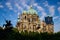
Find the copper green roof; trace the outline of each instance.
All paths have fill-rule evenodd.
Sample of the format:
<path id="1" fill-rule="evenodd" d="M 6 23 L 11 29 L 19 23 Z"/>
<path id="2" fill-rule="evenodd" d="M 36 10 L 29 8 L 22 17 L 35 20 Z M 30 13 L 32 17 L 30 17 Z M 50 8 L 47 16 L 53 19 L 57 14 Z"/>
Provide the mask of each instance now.
<path id="1" fill-rule="evenodd" d="M 32 5 L 28 11 L 23 11 L 23 13 L 28 14 L 37 14 L 37 11 L 32 8 Z"/>
<path id="2" fill-rule="evenodd" d="M 37 14 L 37 11 L 35 10 L 31 7 L 30 8 L 27 12 L 29 14 Z"/>

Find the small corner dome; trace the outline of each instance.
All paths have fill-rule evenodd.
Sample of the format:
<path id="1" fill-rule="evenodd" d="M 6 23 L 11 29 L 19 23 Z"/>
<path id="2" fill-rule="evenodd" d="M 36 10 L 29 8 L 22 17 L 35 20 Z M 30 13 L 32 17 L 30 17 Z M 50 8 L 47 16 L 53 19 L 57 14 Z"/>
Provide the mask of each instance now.
<path id="1" fill-rule="evenodd" d="M 28 13 L 26 12 L 28 11 L 23 11 L 24 14 Z"/>

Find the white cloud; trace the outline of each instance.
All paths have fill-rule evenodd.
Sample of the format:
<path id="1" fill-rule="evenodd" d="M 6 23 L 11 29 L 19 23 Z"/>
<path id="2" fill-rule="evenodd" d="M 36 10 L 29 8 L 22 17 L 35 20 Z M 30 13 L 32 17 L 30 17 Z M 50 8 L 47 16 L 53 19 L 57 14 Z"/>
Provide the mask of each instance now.
<path id="1" fill-rule="evenodd" d="M 41 15 L 40 20 L 44 20 L 44 16 L 42 16 Z"/>
<path id="2" fill-rule="evenodd" d="M 37 9 L 42 12 L 44 12 L 44 10 L 41 6 L 37 6 Z"/>
<path id="3" fill-rule="evenodd" d="M 49 12 L 51 16 L 54 16 L 55 12 L 55 6 L 50 6 L 49 8 Z"/>
<path id="4" fill-rule="evenodd" d="M 12 10 L 16 13 L 17 13 L 17 10 Z"/>
<path id="5" fill-rule="evenodd" d="M 59 19 L 59 16 L 55 16 L 54 18 L 53 16 L 53 20 L 57 19 L 58 17 Z"/>
<path id="6" fill-rule="evenodd" d="M 43 3 L 46 8 L 47 6 L 47 10 L 48 9 L 51 16 L 54 16 L 55 12 L 55 6 L 54 5 L 50 6 L 48 3 L 48 1 L 46 1 Z"/>
<path id="7" fill-rule="evenodd" d="M 44 20 L 44 17 L 47 16 L 46 12 L 42 12 L 42 15 L 40 19 L 43 20 Z"/>
<path id="8" fill-rule="evenodd" d="M 30 7 L 31 4 L 32 6 L 34 2 L 34 0 L 20 0 L 21 3 L 22 1 L 21 5 L 22 4 L 24 9 L 25 8 L 28 10 Z M 30 5 L 27 4 L 29 2 Z M 30 3 L 30 1 L 31 1 L 31 2 Z"/>
<path id="9" fill-rule="evenodd" d="M 60 7 L 58 7 L 58 11 L 60 14 Z"/>
<path id="10" fill-rule="evenodd" d="M 9 9 L 12 10 L 13 10 L 12 6 L 10 2 L 7 2 L 6 4 Z"/>
<path id="11" fill-rule="evenodd" d="M 0 8 L 3 8 L 3 5 L 0 4 Z"/>
<path id="12" fill-rule="evenodd" d="M 44 16 L 48 15 L 44 12 L 42 12 L 42 15 Z"/>
<path id="13" fill-rule="evenodd" d="M 7 2 L 6 5 L 9 6 L 12 4 L 9 2 Z"/>
<path id="14" fill-rule="evenodd" d="M 20 12 L 18 12 L 18 15 L 20 15 Z"/>
<path id="15" fill-rule="evenodd" d="M 49 7 L 48 1 L 46 1 L 43 3 L 45 7 Z"/>
<path id="16" fill-rule="evenodd" d="M 7 8 L 9 8 L 9 10 L 13 10 L 13 8 L 11 6 Z"/>
<path id="17" fill-rule="evenodd" d="M 33 5 L 38 8 L 36 9 L 41 12 L 40 15 L 41 13 L 41 18 L 40 18 L 42 21 L 47 14 L 44 9 L 44 8 L 40 6 L 36 3 Z"/>
<path id="18" fill-rule="evenodd" d="M 15 5 L 19 10 L 22 9 L 22 8 L 17 2 Z"/>
<path id="19" fill-rule="evenodd" d="M 42 12 L 44 12 L 44 9 L 36 3 L 34 3 L 33 6 L 37 7 L 38 10 Z"/>
<path id="20" fill-rule="evenodd" d="M 21 6 L 17 3 L 15 3 L 16 8 L 17 6 L 17 11 L 15 9 L 14 12 L 21 12 L 23 11 L 23 7 Z"/>
<path id="21" fill-rule="evenodd" d="M 35 3 L 34 2 L 33 6 L 37 6 L 39 4 Z"/>
<path id="22" fill-rule="evenodd" d="M 23 7 L 26 7 L 28 10 L 30 6 L 25 3 L 22 3 Z"/>
<path id="23" fill-rule="evenodd" d="M 32 1 L 30 0 L 20 0 L 17 2 L 19 3 L 15 2 L 15 5 L 18 9 L 18 11 L 23 11 L 23 9 L 27 9 L 27 11 L 30 7 L 27 3 L 28 1 Z M 21 6 L 20 7 L 20 5 L 21 5 Z"/>
<path id="24" fill-rule="evenodd" d="M 58 5 L 60 5 L 60 2 L 57 2 Z"/>
<path id="25" fill-rule="evenodd" d="M 12 18 L 13 17 L 11 14 L 8 16 Z"/>
<path id="26" fill-rule="evenodd" d="M 37 9 L 41 12 L 41 16 L 42 15 L 40 19 L 43 20 L 44 20 L 44 18 L 47 14 L 44 9 L 43 7 L 37 5 Z"/>
<path id="27" fill-rule="evenodd" d="M 20 0 L 21 3 L 26 3 L 28 1 L 26 0 Z"/>

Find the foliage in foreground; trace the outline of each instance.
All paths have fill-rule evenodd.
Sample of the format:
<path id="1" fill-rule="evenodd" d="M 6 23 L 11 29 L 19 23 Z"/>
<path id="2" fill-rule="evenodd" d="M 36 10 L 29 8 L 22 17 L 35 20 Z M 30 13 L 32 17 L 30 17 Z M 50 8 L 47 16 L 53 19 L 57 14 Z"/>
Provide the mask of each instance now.
<path id="1" fill-rule="evenodd" d="M 27 33 L 29 32 L 22 32 L 20 33 L 16 30 L 18 29 L 12 28 L 14 29 L 9 29 L 3 30 L 1 27 L 0 30 L 0 40 L 60 40 L 60 32 L 55 33 L 53 34 L 43 33 L 31 32 Z"/>

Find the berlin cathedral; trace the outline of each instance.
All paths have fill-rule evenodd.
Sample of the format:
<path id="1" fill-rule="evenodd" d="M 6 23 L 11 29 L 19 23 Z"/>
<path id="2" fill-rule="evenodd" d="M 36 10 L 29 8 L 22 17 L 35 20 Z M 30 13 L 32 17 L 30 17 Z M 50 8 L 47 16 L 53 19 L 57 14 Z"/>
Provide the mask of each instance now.
<path id="1" fill-rule="evenodd" d="M 28 11 L 23 11 L 23 13 L 18 15 L 18 19 L 17 24 L 16 26 L 19 32 L 23 31 L 23 32 L 27 31 L 28 32 L 40 32 L 38 33 L 44 32 L 53 33 L 54 31 L 54 26 L 53 17 L 49 16 L 46 16 L 44 19 L 44 21 L 41 21 L 37 13 L 37 11 L 32 8 L 32 5 Z"/>

